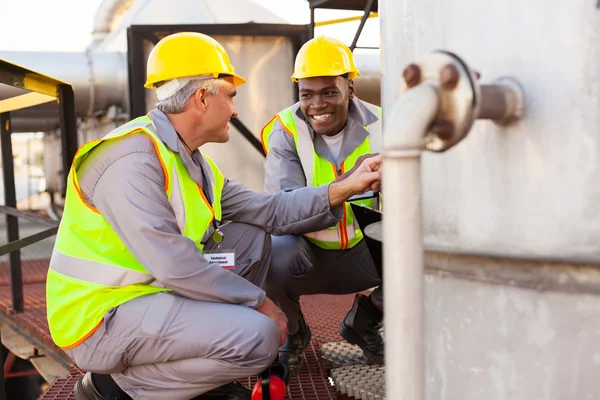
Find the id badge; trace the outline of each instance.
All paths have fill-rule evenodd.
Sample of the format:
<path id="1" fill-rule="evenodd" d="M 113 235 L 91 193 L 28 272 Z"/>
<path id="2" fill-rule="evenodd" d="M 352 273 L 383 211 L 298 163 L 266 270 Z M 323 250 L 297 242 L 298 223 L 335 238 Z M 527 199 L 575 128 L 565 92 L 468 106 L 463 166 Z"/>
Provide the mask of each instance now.
<path id="1" fill-rule="evenodd" d="M 219 264 L 222 268 L 227 269 L 233 269 L 235 266 L 235 251 L 233 250 L 218 249 L 213 251 L 207 251 L 203 252 L 203 255 L 208 262 L 213 263 Z"/>

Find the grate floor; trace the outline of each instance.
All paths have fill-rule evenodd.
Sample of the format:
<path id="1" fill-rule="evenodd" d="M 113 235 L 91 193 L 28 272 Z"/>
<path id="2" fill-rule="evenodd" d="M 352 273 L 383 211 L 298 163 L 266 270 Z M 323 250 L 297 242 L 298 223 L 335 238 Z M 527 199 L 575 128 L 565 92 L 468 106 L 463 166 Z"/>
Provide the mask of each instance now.
<path id="1" fill-rule="evenodd" d="M 336 388 L 329 378 L 329 372 L 332 366 L 329 362 L 320 356 L 320 346 L 325 343 L 342 340 L 337 331 L 339 324 L 351 306 L 353 299 L 353 295 L 337 296 L 319 295 L 317 296 L 305 296 L 302 300 L 303 310 L 312 332 L 312 342 L 306 350 L 307 363 L 301 372 L 293 377 L 290 382 L 286 399 L 291 400 L 343 400 L 349 398 L 336 392 Z M 77 379 L 81 376 L 82 372 L 73 366 L 69 377 L 55 381 L 40 399 L 47 400 L 74 400 L 72 389 Z M 251 387 L 255 383 L 255 379 L 248 379 L 244 382 Z"/>
<path id="2" fill-rule="evenodd" d="M 321 357 L 321 346 L 326 343 L 343 341 L 337 331 L 339 324 L 352 305 L 353 295 L 336 296 L 319 295 L 315 296 L 306 296 L 302 298 L 303 311 L 313 334 L 312 342 L 306 350 L 307 363 L 301 372 L 293 377 L 290 382 L 286 399 L 291 400 L 342 400 L 350 398 L 335 392 L 336 388 L 329 377 L 331 369 L 336 366 L 329 361 Z M 24 260 L 22 264 L 24 287 L 25 311 L 20 314 L 13 314 L 10 285 L 10 269 L 7 263 L 0 263 L 0 312 L 8 316 L 25 331 L 52 345 L 47 324 L 45 298 L 45 280 L 49 260 Z M 68 377 L 54 381 L 40 400 L 75 400 L 72 392 L 73 386 L 82 373 L 77 367 L 73 366 Z M 247 379 L 245 383 L 251 386 L 255 383 L 255 379 Z"/>

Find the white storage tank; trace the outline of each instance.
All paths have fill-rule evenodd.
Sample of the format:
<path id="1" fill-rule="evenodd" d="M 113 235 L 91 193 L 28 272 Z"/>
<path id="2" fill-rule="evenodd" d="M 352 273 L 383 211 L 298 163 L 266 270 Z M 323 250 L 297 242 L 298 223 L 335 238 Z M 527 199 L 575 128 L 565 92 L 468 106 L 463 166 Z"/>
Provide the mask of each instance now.
<path id="1" fill-rule="evenodd" d="M 476 121 L 466 139 L 444 153 L 423 153 L 421 174 L 425 253 L 424 315 L 421 320 L 418 296 L 413 296 L 414 304 L 402 304 L 397 326 L 423 323 L 424 363 L 409 344 L 395 341 L 406 334 L 386 326 L 388 369 L 395 361 L 410 358 L 418 370 L 423 365 L 423 374 L 387 375 L 388 399 L 473 400 L 489 399 L 552 400 L 600 398 L 600 297 L 600 85 L 600 4 L 595 0 L 548 1 L 488 0 L 380 0 L 382 48 L 382 100 L 385 123 L 402 84 L 404 67 L 441 48 L 456 54 L 481 75 L 481 82 L 490 83 L 506 75 L 518 79 L 525 94 L 525 115 L 517 122 L 504 127 L 487 120 Z M 402 271 L 402 265 L 385 265 L 385 272 Z M 386 307 L 393 304 L 395 294 L 386 291 Z M 397 199 L 386 198 L 385 207 Z M 388 125 L 385 134 L 394 134 Z"/>

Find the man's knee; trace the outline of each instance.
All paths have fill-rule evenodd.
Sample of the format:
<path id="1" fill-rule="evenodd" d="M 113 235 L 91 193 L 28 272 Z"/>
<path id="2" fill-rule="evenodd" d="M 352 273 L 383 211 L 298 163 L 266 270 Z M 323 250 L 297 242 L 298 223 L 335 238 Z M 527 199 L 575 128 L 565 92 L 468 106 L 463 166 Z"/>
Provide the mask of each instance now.
<path id="1" fill-rule="evenodd" d="M 305 239 L 299 236 L 291 235 L 284 236 L 272 236 L 272 253 L 271 270 L 273 277 L 279 280 L 285 280 L 292 277 L 300 277 L 309 273 L 313 267 L 312 263 Z"/>
<path id="2" fill-rule="evenodd" d="M 246 355 L 248 366 L 252 371 L 253 374 L 258 374 L 268 368 L 275 360 L 278 354 L 280 333 L 276 324 L 265 316 L 264 316 L 264 321 L 257 323 L 257 328 L 253 335 L 255 335 L 251 349 Z"/>

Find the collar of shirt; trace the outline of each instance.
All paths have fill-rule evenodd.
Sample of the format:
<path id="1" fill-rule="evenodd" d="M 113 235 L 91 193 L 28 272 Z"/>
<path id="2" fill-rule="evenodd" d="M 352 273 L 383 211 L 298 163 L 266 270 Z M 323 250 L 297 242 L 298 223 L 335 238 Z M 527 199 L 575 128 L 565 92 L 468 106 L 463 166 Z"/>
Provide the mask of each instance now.
<path id="1" fill-rule="evenodd" d="M 179 155 L 191 178 L 201 187 L 208 196 L 209 203 L 213 197 L 212 188 L 203 178 L 203 170 L 206 177 L 212 176 L 212 170 L 198 149 L 194 150 L 190 156 L 181 142 L 176 131 L 165 113 L 157 109 L 153 109 L 149 114 L 159 137 L 168 148 Z"/>
<path id="2" fill-rule="evenodd" d="M 368 132 L 364 127 L 372 124 L 378 121 L 379 117 L 371 112 L 356 95 L 349 103 L 348 117 L 344 131 L 344 136 L 340 152 L 336 161 L 333 157 L 321 135 L 315 134 L 307 119 L 305 117 L 298 103 L 295 111 L 297 116 L 307 123 L 310 132 L 312 136 L 315 152 L 321 157 L 325 159 L 334 165 L 340 170 L 341 163 L 368 137 Z"/>

